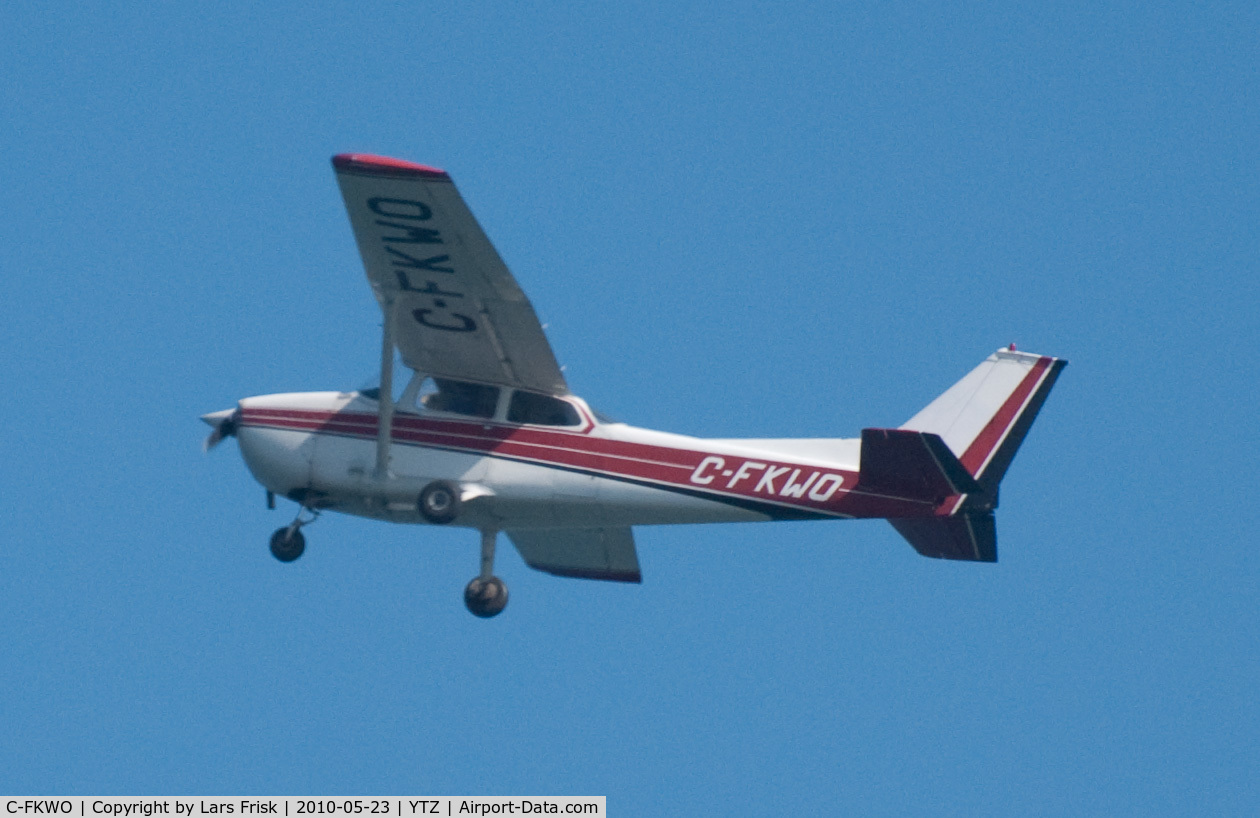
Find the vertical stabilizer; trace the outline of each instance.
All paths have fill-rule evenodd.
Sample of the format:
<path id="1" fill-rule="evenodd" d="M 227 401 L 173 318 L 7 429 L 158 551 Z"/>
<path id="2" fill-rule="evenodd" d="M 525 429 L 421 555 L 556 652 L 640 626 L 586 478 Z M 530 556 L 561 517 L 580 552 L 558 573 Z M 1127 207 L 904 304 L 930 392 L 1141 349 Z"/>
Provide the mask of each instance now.
<path id="1" fill-rule="evenodd" d="M 1002 349 L 993 354 L 962 379 L 899 428 L 938 434 L 968 471 L 987 492 L 994 493 L 1066 361 L 1061 359 Z"/>
<path id="2" fill-rule="evenodd" d="M 894 527 L 921 555 L 965 561 L 995 562 L 997 558 L 996 530 L 993 511 L 997 504 L 998 486 L 1063 367 L 1066 360 L 1003 349 L 996 352 L 899 428 L 938 437 L 958 461 L 953 464 L 938 456 L 942 473 L 960 467 L 975 480 L 969 488 L 958 478 L 946 480 L 933 475 L 934 485 L 947 483 L 965 492 L 940 507 L 935 517 L 889 520 Z"/>

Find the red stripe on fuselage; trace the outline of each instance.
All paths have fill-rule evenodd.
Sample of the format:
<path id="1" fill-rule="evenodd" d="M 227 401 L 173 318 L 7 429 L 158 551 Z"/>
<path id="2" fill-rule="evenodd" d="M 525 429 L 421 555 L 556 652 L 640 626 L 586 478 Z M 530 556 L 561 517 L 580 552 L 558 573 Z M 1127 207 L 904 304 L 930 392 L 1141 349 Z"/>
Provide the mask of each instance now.
<path id="1" fill-rule="evenodd" d="M 392 440 L 401 444 L 443 448 L 573 470 L 608 478 L 677 488 L 719 501 L 751 501 L 830 516 L 866 517 L 917 516 L 933 513 L 930 504 L 850 490 L 857 481 L 856 472 L 822 466 L 769 460 L 741 454 L 689 450 L 596 437 L 568 431 L 395 415 Z M 295 430 L 375 440 L 378 416 L 367 413 L 248 408 L 243 411 L 241 425 Z M 843 479 L 840 486 L 825 501 L 809 498 L 809 489 L 822 485 L 826 474 Z M 706 458 L 723 458 L 722 466 L 706 467 L 704 483 L 691 479 Z M 767 468 L 778 473 L 761 492 L 756 489 Z M 809 483 L 795 498 L 781 493 L 791 483 L 797 487 Z"/>

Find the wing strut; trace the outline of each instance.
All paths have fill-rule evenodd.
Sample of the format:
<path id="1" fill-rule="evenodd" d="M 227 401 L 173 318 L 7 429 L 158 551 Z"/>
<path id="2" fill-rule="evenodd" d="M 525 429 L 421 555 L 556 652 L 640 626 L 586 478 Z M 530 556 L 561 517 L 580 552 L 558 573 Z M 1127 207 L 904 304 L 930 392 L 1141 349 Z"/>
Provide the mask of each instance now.
<path id="1" fill-rule="evenodd" d="M 394 353 L 393 322 L 394 312 L 392 298 L 381 303 L 383 312 L 380 387 L 378 406 L 378 428 L 375 476 L 383 481 L 389 474 L 389 454 L 392 429 L 393 403 L 392 377 Z"/>

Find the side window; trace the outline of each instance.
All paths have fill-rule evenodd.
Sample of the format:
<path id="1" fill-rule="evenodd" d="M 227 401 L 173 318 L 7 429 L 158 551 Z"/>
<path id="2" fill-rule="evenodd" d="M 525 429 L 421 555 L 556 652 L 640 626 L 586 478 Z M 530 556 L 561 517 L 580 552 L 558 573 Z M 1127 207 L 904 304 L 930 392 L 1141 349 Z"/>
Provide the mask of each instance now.
<path id="1" fill-rule="evenodd" d="M 417 404 L 428 411 L 443 412 L 488 419 L 494 417 L 499 395 L 499 388 L 495 387 L 440 378 L 426 378 L 420 387 L 417 397 Z"/>
<path id="2" fill-rule="evenodd" d="M 549 396 L 517 390 L 513 396 L 509 406 L 507 418 L 508 422 L 558 426 L 576 426 L 581 424 L 580 416 L 571 404 Z"/>

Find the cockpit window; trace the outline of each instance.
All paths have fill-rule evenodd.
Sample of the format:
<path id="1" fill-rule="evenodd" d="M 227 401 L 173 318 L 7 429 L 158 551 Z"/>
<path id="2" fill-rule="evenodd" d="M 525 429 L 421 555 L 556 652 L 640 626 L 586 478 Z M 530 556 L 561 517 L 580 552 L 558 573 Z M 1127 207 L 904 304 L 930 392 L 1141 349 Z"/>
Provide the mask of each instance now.
<path id="1" fill-rule="evenodd" d="M 499 397 L 499 388 L 495 387 L 440 378 L 428 378 L 421 387 L 417 403 L 425 409 L 432 411 L 450 413 L 488 419 L 494 417 Z"/>
<path id="2" fill-rule="evenodd" d="M 571 404 L 549 396 L 517 390 L 513 396 L 509 406 L 507 418 L 508 422 L 560 426 L 576 426 L 581 424 L 580 416 Z"/>

